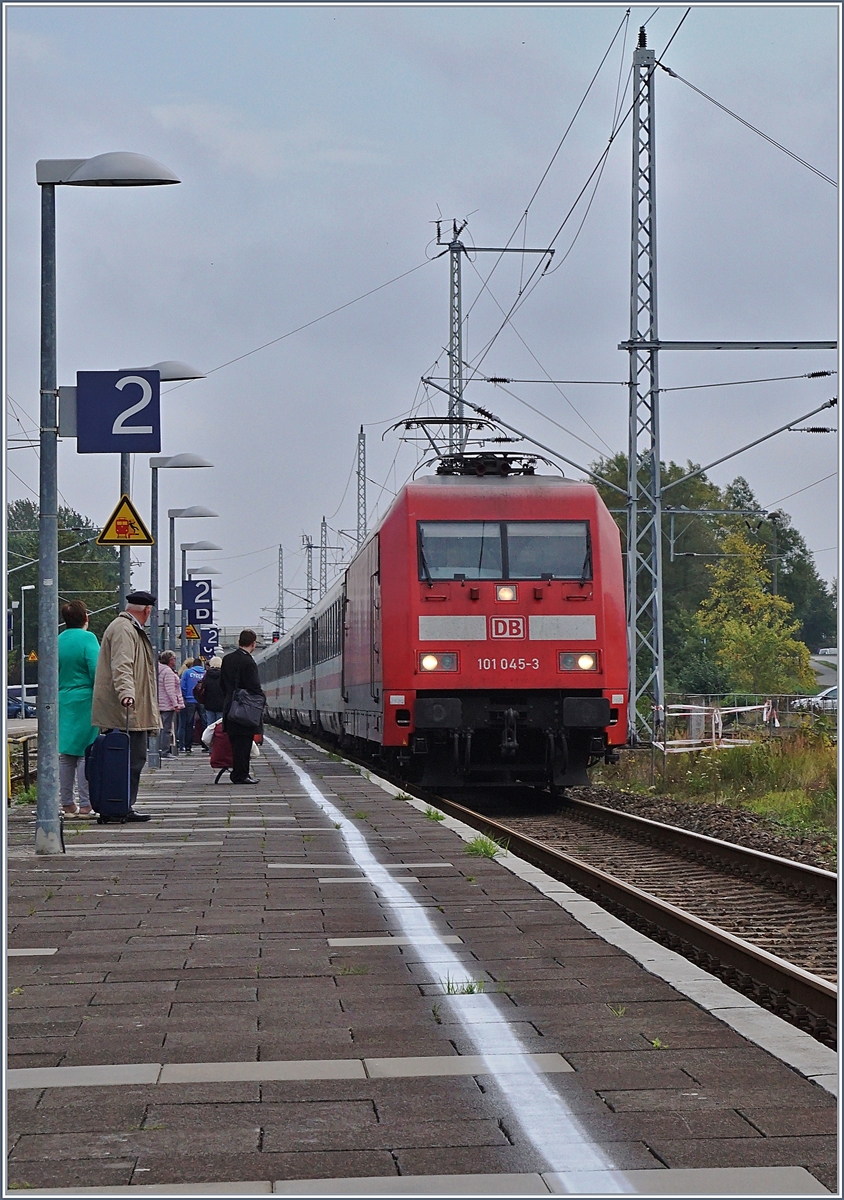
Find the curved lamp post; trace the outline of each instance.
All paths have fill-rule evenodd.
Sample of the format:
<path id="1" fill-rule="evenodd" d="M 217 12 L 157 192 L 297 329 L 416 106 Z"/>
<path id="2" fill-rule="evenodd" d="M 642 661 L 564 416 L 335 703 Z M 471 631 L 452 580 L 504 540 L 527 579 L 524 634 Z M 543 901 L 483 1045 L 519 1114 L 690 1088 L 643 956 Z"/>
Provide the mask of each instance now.
<path id="1" fill-rule="evenodd" d="M 179 178 L 163 165 L 146 156 L 129 152 L 112 152 L 84 159 L 39 160 L 36 165 L 36 181 L 41 190 L 41 338 L 40 393 L 39 561 L 38 626 L 39 686 L 38 712 L 39 728 L 39 759 L 35 845 L 35 854 L 62 854 L 58 767 L 58 530 L 57 439 L 56 282 L 55 189 L 59 185 L 115 187 L 148 186 L 180 183 Z"/>
<path id="2" fill-rule="evenodd" d="M 191 551 L 220 551 L 222 547 L 210 541 L 199 541 L 191 543 L 184 543 L 180 544 L 181 555 L 182 577 L 183 581 L 187 576 L 186 554 Z M 186 611 L 183 605 L 181 613 L 181 642 L 180 647 L 183 662 L 186 655 Z"/>
<path id="3" fill-rule="evenodd" d="M 196 454 L 184 453 L 173 456 L 155 456 L 148 459 L 151 472 L 151 532 L 153 540 L 150 563 L 150 591 L 157 599 L 151 615 L 150 628 L 150 637 L 156 656 L 159 652 L 160 629 L 158 596 L 159 582 L 158 529 L 158 470 L 164 468 L 212 468 L 212 463 Z"/>
<path id="4" fill-rule="evenodd" d="M 187 517 L 215 517 L 220 515 L 216 512 L 203 506 L 192 506 L 185 508 L 168 510 L 169 528 L 169 593 L 168 636 L 167 645 L 169 650 L 176 651 L 176 631 L 175 618 L 176 586 L 175 571 L 176 567 L 175 552 L 175 521 L 180 518 Z"/>

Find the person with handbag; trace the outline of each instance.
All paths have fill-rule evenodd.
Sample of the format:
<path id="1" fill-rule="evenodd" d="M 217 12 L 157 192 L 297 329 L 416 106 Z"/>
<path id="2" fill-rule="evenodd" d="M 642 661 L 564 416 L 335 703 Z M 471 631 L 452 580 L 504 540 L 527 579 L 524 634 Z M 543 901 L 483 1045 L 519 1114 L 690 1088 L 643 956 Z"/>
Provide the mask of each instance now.
<path id="1" fill-rule="evenodd" d="M 254 735 L 261 732 L 265 699 L 260 683 L 257 666 L 252 658 L 258 637 L 253 630 L 245 629 L 240 633 L 238 648 L 224 656 L 220 670 L 220 680 L 224 692 L 223 727 L 231 742 L 233 763 L 230 780 L 234 784 L 256 784 L 259 780 L 250 774 L 250 756 Z"/>

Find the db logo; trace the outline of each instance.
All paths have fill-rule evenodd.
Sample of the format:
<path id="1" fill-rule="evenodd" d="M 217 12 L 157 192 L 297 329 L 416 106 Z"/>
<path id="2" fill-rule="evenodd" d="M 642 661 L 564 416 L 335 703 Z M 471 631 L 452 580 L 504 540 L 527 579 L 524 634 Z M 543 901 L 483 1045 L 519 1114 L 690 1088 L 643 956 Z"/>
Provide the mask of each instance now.
<path id="1" fill-rule="evenodd" d="M 525 639 L 525 617 L 490 617 L 490 636 L 494 639 Z"/>

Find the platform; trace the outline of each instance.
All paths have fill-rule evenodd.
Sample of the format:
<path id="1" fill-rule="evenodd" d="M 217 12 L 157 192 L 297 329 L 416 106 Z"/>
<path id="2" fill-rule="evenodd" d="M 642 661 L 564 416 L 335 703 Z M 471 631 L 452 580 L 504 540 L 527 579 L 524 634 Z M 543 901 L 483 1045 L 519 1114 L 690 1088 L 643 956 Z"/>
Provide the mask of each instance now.
<path id="1" fill-rule="evenodd" d="M 256 766 L 259 786 L 214 785 L 208 758 L 197 751 L 144 775 L 139 806 L 155 815 L 145 826 L 68 825 L 66 857 L 34 857 L 31 829 L 13 830 L 9 856 L 9 1186 L 37 1194 L 416 1195 L 547 1195 L 551 1193 L 677 1195 L 813 1195 L 837 1190 L 834 1055 L 691 966 L 671 983 L 674 956 L 513 856 L 494 861 L 466 853 L 471 832 L 450 819 L 438 822 L 345 762 L 275 730 Z"/>

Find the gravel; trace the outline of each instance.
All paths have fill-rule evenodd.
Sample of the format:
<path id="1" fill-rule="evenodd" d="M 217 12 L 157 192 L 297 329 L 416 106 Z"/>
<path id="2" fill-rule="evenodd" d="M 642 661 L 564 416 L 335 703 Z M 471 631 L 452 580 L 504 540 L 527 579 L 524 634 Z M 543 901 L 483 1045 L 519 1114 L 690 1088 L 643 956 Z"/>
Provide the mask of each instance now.
<path id="1" fill-rule="evenodd" d="M 837 871 L 837 859 L 834 840 L 822 833 L 796 831 L 769 818 L 728 804 L 702 800 L 684 801 L 661 795 L 643 795 L 602 787 L 570 788 L 573 798 L 626 812 L 799 862 L 833 871 Z"/>

